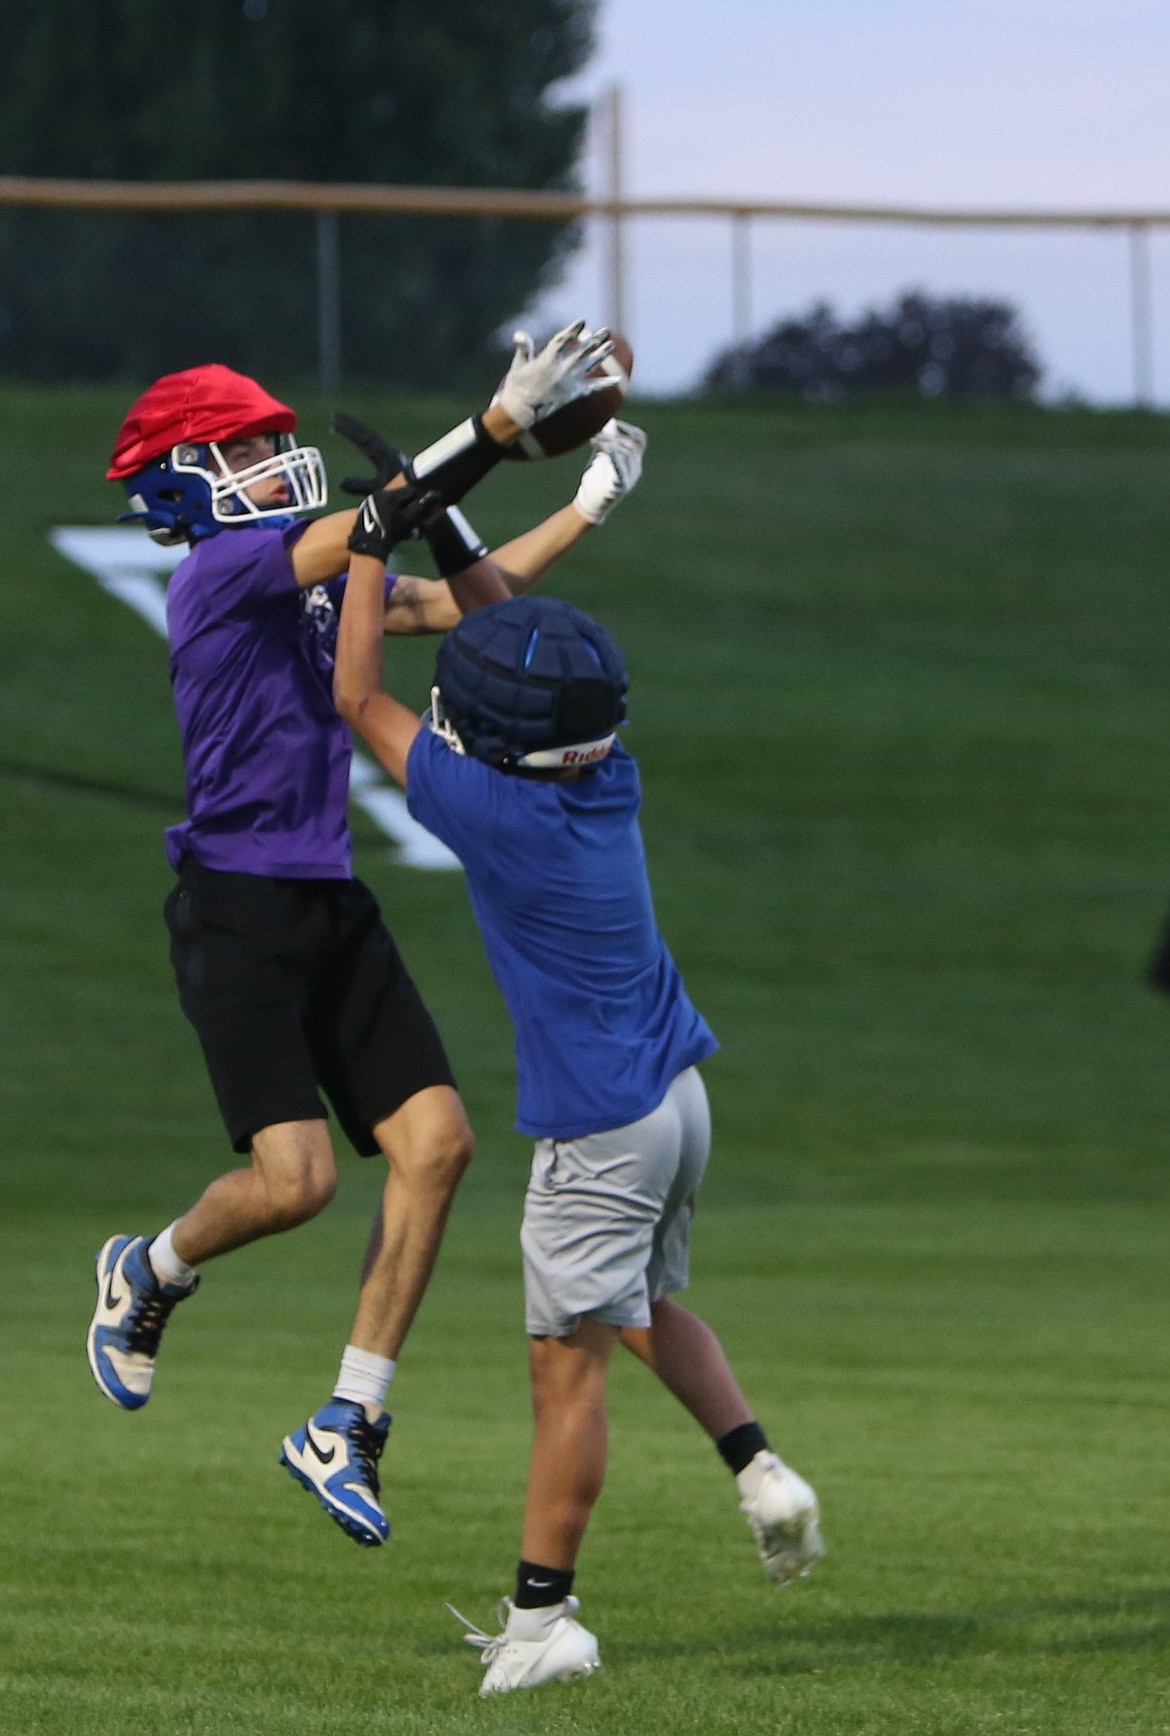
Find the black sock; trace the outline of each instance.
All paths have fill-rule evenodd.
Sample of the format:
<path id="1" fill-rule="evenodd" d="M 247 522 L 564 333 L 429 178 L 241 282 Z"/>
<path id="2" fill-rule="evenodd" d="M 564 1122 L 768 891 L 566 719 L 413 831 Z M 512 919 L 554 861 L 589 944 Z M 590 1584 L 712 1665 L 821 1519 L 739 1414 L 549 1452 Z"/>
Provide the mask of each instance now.
<path id="1" fill-rule="evenodd" d="M 731 1429 L 714 1443 L 733 1474 L 738 1474 L 751 1462 L 758 1452 L 770 1450 L 767 1438 L 759 1424 L 753 1420 Z"/>
<path id="2" fill-rule="evenodd" d="M 541 1608 L 561 1603 L 570 1594 L 574 1578 L 574 1571 L 549 1568 L 521 1559 L 517 1571 L 515 1606 L 522 1609 Z"/>

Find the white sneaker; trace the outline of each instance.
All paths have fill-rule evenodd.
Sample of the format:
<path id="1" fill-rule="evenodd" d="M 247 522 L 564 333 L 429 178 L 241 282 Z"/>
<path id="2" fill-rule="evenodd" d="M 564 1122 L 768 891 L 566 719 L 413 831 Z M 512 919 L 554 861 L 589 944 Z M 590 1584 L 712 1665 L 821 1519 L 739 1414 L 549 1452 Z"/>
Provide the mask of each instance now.
<path id="1" fill-rule="evenodd" d="M 819 1509 L 815 1492 L 807 1483 L 772 1452 L 761 1450 L 736 1478 L 742 1498 L 740 1505 L 755 1538 L 765 1571 L 777 1584 L 785 1584 L 796 1578 L 805 1576 L 826 1553 L 819 1527 Z"/>
<path id="2" fill-rule="evenodd" d="M 507 1597 L 499 1604 L 499 1619 L 505 1624 L 501 1633 L 492 1636 L 482 1632 L 448 1603 L 447 1607 L 469 1630 L 464 1636 L 465 1642 L 479 1649 L 487 1673 L 479 1691 L 481 1698 L 555 1681 L 565 1682 L 600 1669 L 598 1639 L 573 1618 L 581 1605 L 572 1595 L 559 1604 L 538 1610 L 518 1610 Z"/>

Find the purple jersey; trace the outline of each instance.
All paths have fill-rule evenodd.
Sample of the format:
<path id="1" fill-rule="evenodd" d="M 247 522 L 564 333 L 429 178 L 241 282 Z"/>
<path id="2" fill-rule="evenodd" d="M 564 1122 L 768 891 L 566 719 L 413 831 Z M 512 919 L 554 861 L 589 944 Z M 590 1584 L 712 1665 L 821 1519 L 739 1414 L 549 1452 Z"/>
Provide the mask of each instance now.
<path id="1" fill-rule="evenodd" d="M 350 877 L 351 853 L 347 808 L 351 745 L 348 729 L 335 712 L 332 697 L 332 665 L 344 577 L 305 591 L 297 585 L 289 552 L 307 526 L 301 523 L 232 529 L 196 543 L 170 579 L 167 602 L 170 667 L 186 771 L 188 820 L 166 831 L 168 859 L 176 870 L 186 854 L 206 868 L 277 877 L 321 879 Z"/>

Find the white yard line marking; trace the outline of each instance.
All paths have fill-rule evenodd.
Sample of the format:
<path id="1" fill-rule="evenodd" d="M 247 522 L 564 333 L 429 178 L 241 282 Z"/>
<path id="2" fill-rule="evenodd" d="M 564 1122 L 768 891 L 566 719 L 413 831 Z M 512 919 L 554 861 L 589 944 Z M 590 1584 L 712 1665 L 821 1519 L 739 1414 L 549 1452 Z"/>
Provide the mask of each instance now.
<path id="1" fill-rule="evenodd" d="M 140 530 L 130 527 L 63 526 L 52 529 L 48 538 L 59 553 L 96 579 L 103 589 L 135 611 L 159 635 L 166 638 L 166 602 L 165 579 L 184 556 L 184 548 L 166 548 L 154 543 Z M 460 863 L 449 849 L 411 817 L 403 795 L 384 781 L 380 767 L 356 751 L 352 762 L 350 798 L 397 847 L 397 859 L 401 864 L 425 870 L 459 869 Z"/>

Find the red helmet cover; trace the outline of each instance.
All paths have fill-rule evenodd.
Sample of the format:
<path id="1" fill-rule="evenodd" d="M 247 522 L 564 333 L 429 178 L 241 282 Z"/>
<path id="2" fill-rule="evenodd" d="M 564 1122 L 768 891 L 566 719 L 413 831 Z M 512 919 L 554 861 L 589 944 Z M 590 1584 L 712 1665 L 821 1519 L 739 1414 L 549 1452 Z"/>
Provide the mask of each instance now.
<path id="1" fill-rule="evenodd" d="M 130 408 L 119 431 L 107 475 L 108 480 L 124 480 L 182 442 L 197 444 L 270 432 L 292 433 L 296 426 L 296 413 L 266 392 L 256 381 L 220 364 L 207 364 L 164 376 L 148 388 Z"/>

